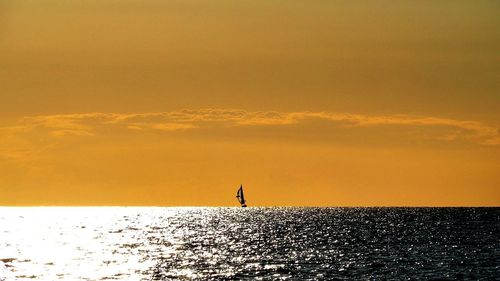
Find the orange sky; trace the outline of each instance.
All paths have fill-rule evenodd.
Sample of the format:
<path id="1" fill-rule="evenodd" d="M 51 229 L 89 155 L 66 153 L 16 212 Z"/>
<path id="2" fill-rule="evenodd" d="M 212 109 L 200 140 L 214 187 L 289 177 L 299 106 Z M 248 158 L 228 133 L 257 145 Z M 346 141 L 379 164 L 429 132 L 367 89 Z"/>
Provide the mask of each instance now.
<path id="1" fill-rule="evenodd" d="M 499 1 L 224 1 L 90 0 L 84 1 L 28 0 L 0 2 L 0 205 L 182 205 L 235 206 L 235 191 L 241 182 L 245 185 L 249 205 L 370 206 L 500 206 L 500 56 Z"/>

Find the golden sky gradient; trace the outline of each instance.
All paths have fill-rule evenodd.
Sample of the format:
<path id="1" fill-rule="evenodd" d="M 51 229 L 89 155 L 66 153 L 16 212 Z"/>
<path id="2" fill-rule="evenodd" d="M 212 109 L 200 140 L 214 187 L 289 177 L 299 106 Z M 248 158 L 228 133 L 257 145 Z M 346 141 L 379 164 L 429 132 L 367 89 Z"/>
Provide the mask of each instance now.
<path id="1" fill-rule="evenodd" d="M 290 205 L 325 206 L 500 206 L 500 1 L 231 1 L 88 0 L 84 1 L 41 0 L 10 1 L 0 1 L 0 205 L 99 205 L 236 206 L 235 192 L 241 182 L 245 185 L 249 206 Z"/>

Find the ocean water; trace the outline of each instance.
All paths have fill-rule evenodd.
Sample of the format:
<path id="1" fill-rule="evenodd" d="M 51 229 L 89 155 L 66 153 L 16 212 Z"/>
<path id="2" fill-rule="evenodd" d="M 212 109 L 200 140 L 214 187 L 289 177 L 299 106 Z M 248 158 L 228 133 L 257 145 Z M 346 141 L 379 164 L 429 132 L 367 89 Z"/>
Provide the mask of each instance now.
<path id="1" fill-rule="evenodd" d="M 3 207 L 0 211 L 0 280 L 407 280 L 500 280 L 500 208 L 208 208 L 58 207 L 15 208 Z"/>

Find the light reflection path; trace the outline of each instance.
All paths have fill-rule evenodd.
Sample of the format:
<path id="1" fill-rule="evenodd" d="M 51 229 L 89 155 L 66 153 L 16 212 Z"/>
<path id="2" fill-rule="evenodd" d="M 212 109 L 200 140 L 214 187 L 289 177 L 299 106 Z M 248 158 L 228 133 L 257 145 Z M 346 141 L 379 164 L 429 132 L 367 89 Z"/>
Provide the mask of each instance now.
<path id="1" fill-rule="evenodd" d="M 32 280 L 36 278 L 40 280 L 98 280 L 105 279 L 142 280 L 142 273 L 155 266 L 154 255 L 172 253 L 175 249 L 175 237 L 165 237 L 165 233 L 160 231 L 169 218 L 177 215 L 183 209 L 171 208 L 146 208 L 86 207 L 44 207 L 10 208 L 0 208 L 0 259 L 6 272 L 10 270 L 17 280 Z M 171 243 L 154 243 L 155 238 Z"/>

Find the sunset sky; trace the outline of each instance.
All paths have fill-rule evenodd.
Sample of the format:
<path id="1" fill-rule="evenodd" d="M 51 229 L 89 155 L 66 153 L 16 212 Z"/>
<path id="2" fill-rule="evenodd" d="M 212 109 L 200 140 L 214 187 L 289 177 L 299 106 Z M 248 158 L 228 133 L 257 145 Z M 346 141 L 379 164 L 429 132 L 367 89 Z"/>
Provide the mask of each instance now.
<path id="1" fill-rule="evenodd" d="M 169 0 L 32 0 L 20 1 L 2 0 L 0 4 L 0 205 L 149 205 L 172 206 L 237 206 L 236 191 L 240 184 L 244 185 L 249 206 L 500 206 L 500 1 L 406 1 L 377 1 Z"/>

